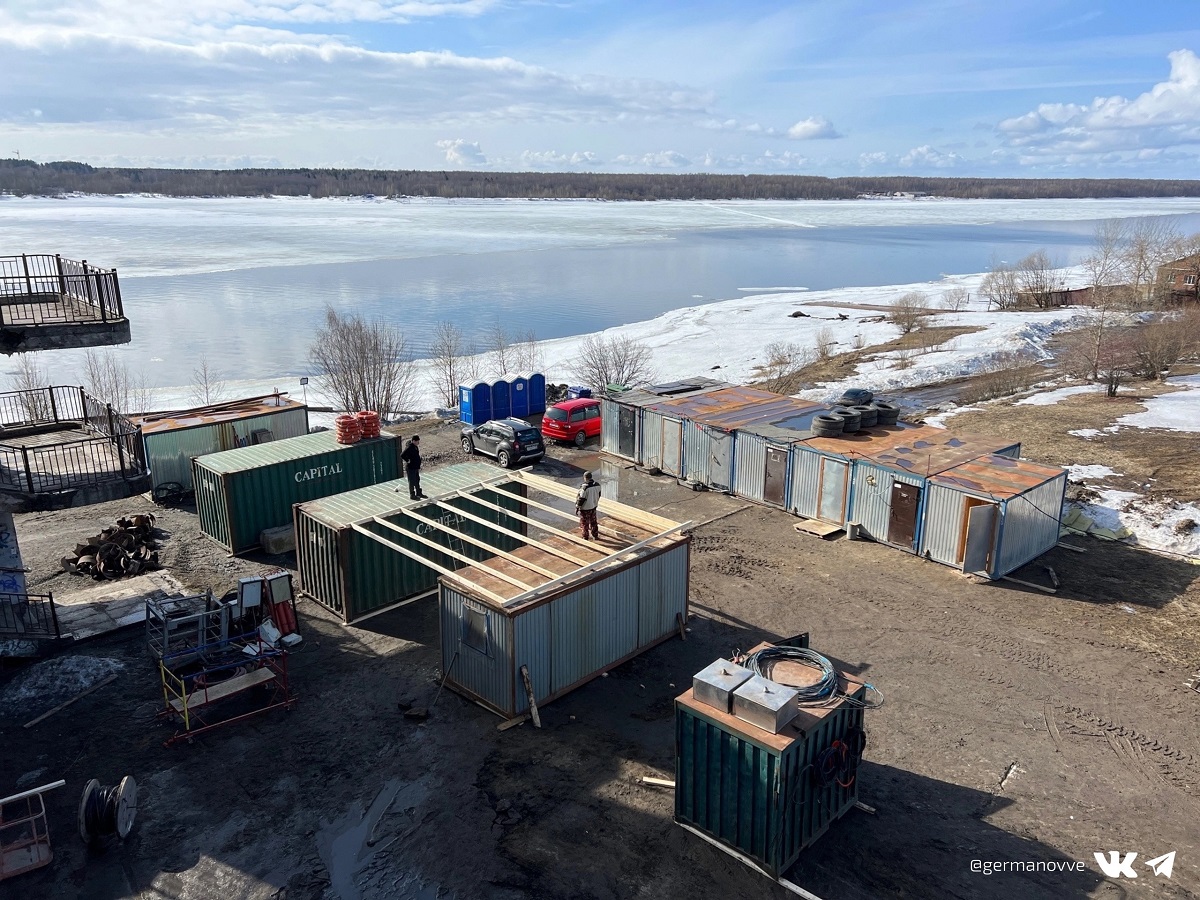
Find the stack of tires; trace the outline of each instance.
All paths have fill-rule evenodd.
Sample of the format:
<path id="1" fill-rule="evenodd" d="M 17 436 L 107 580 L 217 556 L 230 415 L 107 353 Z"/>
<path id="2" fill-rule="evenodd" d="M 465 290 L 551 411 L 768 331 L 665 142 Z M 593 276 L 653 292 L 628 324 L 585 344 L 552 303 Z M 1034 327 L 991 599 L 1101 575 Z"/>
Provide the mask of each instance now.
<path id="1" fill-rule="evenodd" d="M 896 426 L 899 415 L 899 407 L 895 404 L 885 401 L 876 400 L 868 404 L 850 407 L 834 407 L 826 413 L 815 416 L 810 426 L 811 433 L 816 437 L 836 437 L 846 434 L 854 434 L 864 429 L 876 427 Z"/>

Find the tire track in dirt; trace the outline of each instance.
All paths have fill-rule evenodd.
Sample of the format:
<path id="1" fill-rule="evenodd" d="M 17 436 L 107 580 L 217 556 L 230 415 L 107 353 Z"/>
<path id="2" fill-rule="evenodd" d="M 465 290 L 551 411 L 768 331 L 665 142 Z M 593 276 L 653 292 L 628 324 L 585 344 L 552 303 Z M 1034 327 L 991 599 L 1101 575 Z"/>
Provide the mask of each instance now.
<path id="1" fill-rule="evenodd" d="M 1077 722 L 1099 730 L 1122 762 L 1139 774 L 1151 777 L 1151 773 L 1162 781 L 1170 784 L 1196 799 L 1200 799 L 1200 759 L 1190 752 L 1172 746 L 1134 728 L 1120 724 L 1113 716 L 1077 706 L 1066 706 L 1063 711 Z"/>

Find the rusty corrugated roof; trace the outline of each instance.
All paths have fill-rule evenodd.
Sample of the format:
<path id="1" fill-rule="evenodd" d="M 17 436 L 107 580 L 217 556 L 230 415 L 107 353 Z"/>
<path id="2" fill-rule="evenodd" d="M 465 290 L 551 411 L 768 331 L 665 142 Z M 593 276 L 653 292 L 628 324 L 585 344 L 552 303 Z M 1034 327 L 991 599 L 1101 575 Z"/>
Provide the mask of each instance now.
<path id="1" fill-rule="evenodd" d="M 988 455 L 961 464 L 932 477 L 929 482 L 947 486 L 960 488 L 995 498 L 1008 499 L 1063 475 L 1064 470 L 1060 468 L 1007 457 Z"/>
<path id="2" fill-rule="evenodd" d="M 815 407 L 811 402 L 748 387 L 730 387 L 656 404 L 651 408 L 658 412 L 683 418 L 725 430 L 731 430 L 755 423 L 766 423 L 789 418 Z"/>
<path id="3" fill-rule="evenodd" d="M 865 459 L 883 466 L 921 476 L 933 475 L 974 459 L 1016 446 L 1011 440 L 983 436 L 958 434 L 926 425 L 899 425 L 867 429 L 854 434 L 831 438 L 811 437 L 804 443 L 823 452 L 858 459 Z"/>
<path id="4" fill-rule="evenodd" d="M 282 411 L 291 408 L 303 408 L 304 404 L 290 399 L 284 394 L 272 394 L 181 410 L 175 410 L 130 417 L 132 422 L 140 427 L 144 435 L 252 418 Z"/>

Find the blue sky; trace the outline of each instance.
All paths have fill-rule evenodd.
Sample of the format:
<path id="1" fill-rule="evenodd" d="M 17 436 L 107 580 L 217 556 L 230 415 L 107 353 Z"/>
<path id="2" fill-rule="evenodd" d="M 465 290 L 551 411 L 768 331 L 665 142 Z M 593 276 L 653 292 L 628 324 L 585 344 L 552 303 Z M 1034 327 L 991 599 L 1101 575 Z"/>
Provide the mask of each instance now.
<path id="1" fill-rule="evenodd" d="M 913 0 L 669 3 L 574 0 L 0 0 L 0 135 L 0 155 L 121 165 L 282 166 L 633 172 L 751 172 L 825 175 L 900 174 L 1054 177 L 1199 177 L 1200 164 L 1200 17 L 1194 0 L 1099 2 L 1071 0 Z"/>

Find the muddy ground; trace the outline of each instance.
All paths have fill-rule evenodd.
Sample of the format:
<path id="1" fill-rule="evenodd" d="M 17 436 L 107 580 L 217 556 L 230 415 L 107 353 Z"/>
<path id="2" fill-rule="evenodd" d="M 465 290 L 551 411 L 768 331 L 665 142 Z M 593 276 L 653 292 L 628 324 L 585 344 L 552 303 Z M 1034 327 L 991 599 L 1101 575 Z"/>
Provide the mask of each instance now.
<path id="1" fill-rule="evenodd" d="M 1064 586 L 1056 597 L 1001 584 L 974 584 L 952 570 L 876 544 L 800 536 L 786 514 L 625 469 L 591 451 L 558 448 L 540 471 L 569 480 L 591 467 L 633 505 L 698 523 L 693 543 L 690 635 L 669 641 L 545 708 L 541 731 L 528 724 L 499 733 L 497 717 L 445 690 L 425 723 L 405 719 L 398 704 L 432 705 L 440 671 L 434 603 L 418 602 L 346 629 L 311 601 L 299 606 L 305 644 L 289 661 L 297 704 L 166 750 L 167 729 L 154 721 L 159 685 L 139 632 L 116 634 L 72 651 L 124 663 L 119 680 L 31 729 L 0 707 L 0 791 L 65 777 L 68 786 L 47 796 L 56 856 L 53 866 L 0 886 L 4 898 L 468 898 L 785 897 L 782 889 L 672 823 L 672 793 L 638 784 L 641 774 L 673 777 L 673 697 L 711 660 L 765 640 L 810 631 L 814 647 L 840 659 L 887 694 L 884 708 L 866 713 L 869 742 L 860 777 L 861 798 L 878 813 L 851 812 L 804 854 L 789 877 L 821 898 L 1195 897 L 1200 884 L 1200 694 L 1184 685 L 1200 668 L 1194 621 L 1200 606 L 1200 568 L 1119 545 L 1076 539 L 1086 554 L 1055 549 L 1041 562 L 1053 564 Z M 65 548 L 114 516 L 146 507 L 137 501 L 18 517 L 21 546 L 38 585 L 66 592 L 69 576 L 53 574 Z M 143 785 L 136 829 L 126 843 L 88 851 L 75 833 L 76 806 L 83 783 L 93 776 L 110 785 L 129 773 Z M 280 560 L 233 560 L 198 535 L 194 515 L 184 509 L 163 515 L 170 570 L 189 586 L 225 589 L 244 571 L 260 571 Z M 972 873 L 971 861 L 1082 861 L 1082 873 Z M 1104 878 L 1093 852 L 1137 852 L 1137 880 Z M 436 464 L 456 459 L 454 428 L 441 427 L 424 442 Z M 1154 877 L 1143 860 L 1177 850 L 1173 878 Z"/>

